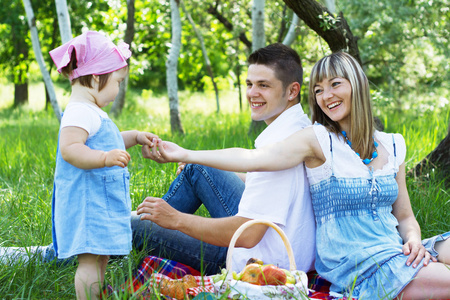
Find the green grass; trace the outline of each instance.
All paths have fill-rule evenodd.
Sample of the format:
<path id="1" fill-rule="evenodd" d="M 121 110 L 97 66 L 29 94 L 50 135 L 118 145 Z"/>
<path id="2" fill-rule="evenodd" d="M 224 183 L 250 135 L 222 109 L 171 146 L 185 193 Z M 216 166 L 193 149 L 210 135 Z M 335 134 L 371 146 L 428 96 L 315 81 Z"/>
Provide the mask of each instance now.
<path id="1" fill-rule="evenodd" d="M 0 245 L 8 246 L 46 245 L 51 243 L 51 202 L 56 145 L 59 125 L 52 111 L 44 111 L 42 102 L 44 98 L 35 96 L 40 100 L 20 109 L 9 109 L 10 97 L 0 101 L 0 209 Z M 196 149 L 212 149 L 237 146 L 252 147 L 253 139 L 247 136 L 250 115 L 244 102 L 244 112 L 240 112 L 237 93 L 221 93 L 221 114 L 216 114 L 214 94 L 198 94 L 180 93 L 180 105 L 181 117 L 186 135 L 173 137 L 170 131 L 169 110 L 167 97 L 163 95 L 154 95 L 150 92 L 130 90 L 127 96 L 127 105 L 122 115 L 114 120 L 121 130 L 137 129 L 154 132 L 164 139 L 172 140 L 187 148 Z M 9 299 L 74 299 L 73 278 L 75 266 L 59 267 L 34 261 L 34 263 L 18 263 L 11 265 L 0 265 L 0 298 Z M 408 147 L 407 160 L 407 169 L 411 168 L 433 149 L 445 136 L 450 117 L 450 109 L 441 108 L 437 111 L 418 114 L 413 111 L 399 113 L 394 110 L 380 108 L 388 132 L 398 132 L 404 135 Z M 424 237 L 450 230 L 450 191 L 436 172 L 417 178 L 407 177 L 412 205 L 423 231 Z M 133 209 L 147 196 L 162 196 L 175 177 L 176 164 L 159 165 L 141 157 L 140 148 L 136 146 L 130 149 L 132 160 L 129 169 L 132 176 L 130 189 Z M 132 252 L 128 259 L 117 259 L 108 266 L 106 278 L 109 283 L 117 286 L 125 280 L 137 266 L 143 254 Z M 61 87 L 56 90 L 64 106 L 68 96 Z M 119 299 L 129 299 L 134 297 L 120 292 L 112 298 Z M 207 216 L 207 212 L 203 210 L 198 213 Z M 32 89 L 40 90 L 36 85 Z"/>

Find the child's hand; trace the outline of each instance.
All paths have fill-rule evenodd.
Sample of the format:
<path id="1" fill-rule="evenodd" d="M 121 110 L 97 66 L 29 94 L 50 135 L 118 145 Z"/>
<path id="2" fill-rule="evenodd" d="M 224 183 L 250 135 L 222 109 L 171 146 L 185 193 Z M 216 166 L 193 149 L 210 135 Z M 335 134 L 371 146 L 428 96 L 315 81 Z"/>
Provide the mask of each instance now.
<path id="1" fill-rule="evenodd" d="M 154 139 L 158 139 L 158 136 L 154 134 L 147 132 L 139 132 L 136 137 L 136 142 L 141 145 L 148 145 L 149 147 L 153 147 L 154 145 L 152 141 Z"/>
<path id="2" fill-rule="evenodd" d="M 127 166 L 131 158 L 130 154 L 126 151 L 118 149 L 116 149 L 106 152 L 105 163 L 105 167 L 107 167 L 118 166 L 123 168 Z"/>

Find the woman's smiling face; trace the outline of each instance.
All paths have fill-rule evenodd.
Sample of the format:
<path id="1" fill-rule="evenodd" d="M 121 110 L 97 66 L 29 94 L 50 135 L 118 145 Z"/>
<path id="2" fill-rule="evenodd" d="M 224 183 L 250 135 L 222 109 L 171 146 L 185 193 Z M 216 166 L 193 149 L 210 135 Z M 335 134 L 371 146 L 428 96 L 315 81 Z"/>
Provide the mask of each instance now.
<path id="1" fill-rule="evenodd" d="M 321 82 L 317 82 L 314 86 L 314 93 L 318 105 L 325 114 L 332 120 L 339 123 L 342 129 L 348 129 L 350 124 L 352 88 L 350 83 L 347 79 L 340 77 L 335 77 L 333 78 L 324 78 Z"/>

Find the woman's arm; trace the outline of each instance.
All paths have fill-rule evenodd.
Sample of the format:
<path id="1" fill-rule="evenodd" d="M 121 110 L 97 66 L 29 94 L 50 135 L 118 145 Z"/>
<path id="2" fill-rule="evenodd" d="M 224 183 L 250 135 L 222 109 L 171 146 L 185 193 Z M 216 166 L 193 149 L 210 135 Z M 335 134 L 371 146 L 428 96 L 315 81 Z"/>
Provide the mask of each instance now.
<path id="1" fill-rule="evenodd" d="M 217 150 L 210 150 L 196 151 L 184 149 L 173 143 L 160 141 L 153 147 L 151 156 L 153 160 L 161 163 L 182 161 L 186 163 L 196 163 L 224 170 L 237 172 L 260 171 L 274 171 L 287 169 L 295 166 L 309 159 L 319 158 L 323 156 L 317 141 L 313 128 L 311 127 L 298 131 L 281 142 L 275 143 L 262 148 L 252 150 L 239 148 L 232 148 Z"/>
<path id="2" fill-rule="evenodd" d="M 116 149 L 107 152 L 99 150 L 94 150 L 85 145 L 88 135 L 87 131 L 79 127 L 70 126 L 62 128 L 59 141 L 60 152 L 65 161 L 80 169 L 92 169 L 115 166 L 125 167 L 131 158 L 127 151 Z"/>
<path id="3" fill-rule="evenodd" d="M 403 249 L 403 253 L 410 256 L 407 261 L 407 265 L 412 264 L 413 268 L 417 266 L 424 257 L 424 265 L 428 264 L 430 260 L 436 261 L 436 259 L 427 252 L 421 242 L 421 229 L 414 215 L 411 205 L 406 185 L 405 174 L 405 162 L 399 167 L 399 171 L 396 177 L 399 189 L 398 197 L 396 201 L 393 205 L 393 214 L 397 219 L 399 224 L 397 228 L 404 242 Z"/>

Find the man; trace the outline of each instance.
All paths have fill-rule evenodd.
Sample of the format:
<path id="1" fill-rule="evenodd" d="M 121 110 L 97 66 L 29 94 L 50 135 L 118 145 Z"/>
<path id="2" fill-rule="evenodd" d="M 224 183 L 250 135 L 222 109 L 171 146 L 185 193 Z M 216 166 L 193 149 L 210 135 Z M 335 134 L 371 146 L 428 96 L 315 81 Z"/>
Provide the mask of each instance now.
<path id="1" fill-rule="evenodd" d="M 153 255 L 165 257 L 188 265 L 207 274 L 219 273 L 226 260 L 227 247 L 235 231 L 244 223 L 253 219 L 262 219 L 273 222 L 280 226 L 286 234 L 293 248 L 297 268 L 306 272 L 313 269 L 315 250 L 315 225 L 306 173 L 303 164 L 288 170 L 273 172 L 258 172 L 239 175 L 199 165 L 186 165 L 184 169 L 174 181 L 163 198 L 148 197 L 138 206 L 137 215 L 132 215 L 133 243 L 137 249 L 146 248 Z M 302 76 L 302 68 L 300 58 L 294 50 L 282 44 L 273 44 L 252 53 L 248 58 L 247 99 L 251 108 L 251 116 L 253 120 L 266 122 L 268 126 L 258 137 L 255 142 L 256 148 L 280 141 L 311 123 L 299 104 Z M 237 243 L 233 255 L 233 270 L 241 270 L 249 258 L 254 258 L 289 269 L 289 261 L 283 242 L 274 230 L 264 225 L 254 225 L 243 232 Z M 159 161 L 157 154 L 148 147 L 142 147 L 144 157 Z M 203 203 L 212 218 L 201 217 L 193 214 Z"/>

